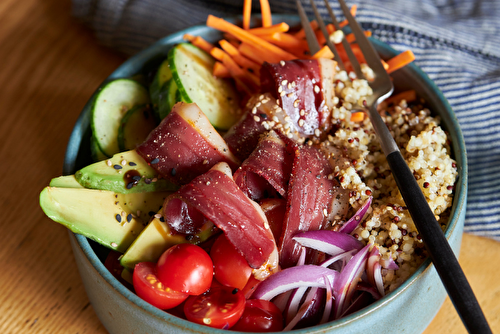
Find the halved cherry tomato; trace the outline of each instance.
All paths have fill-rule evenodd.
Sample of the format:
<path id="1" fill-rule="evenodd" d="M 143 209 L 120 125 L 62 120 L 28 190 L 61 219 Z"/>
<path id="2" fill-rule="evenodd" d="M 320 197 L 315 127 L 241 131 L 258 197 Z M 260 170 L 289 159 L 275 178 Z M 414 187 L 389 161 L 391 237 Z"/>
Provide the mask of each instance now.
<path id="1" fill-rule="evenodd" d="M 158 279 L 166 286 L 178 291 L 192 295 L 198 295 L 208 290 L 211 284 L 213 276 L 213 264 L 211 259 L 207 252 L 200 247 L 192 244 L 178 244 L 170 248 L 161 255 L 157 263 L 157 269 Z"/>
<path id="2" fill-rule="evenodd" d="M 135 266 L 133 274 L 133 285 L 137 295 L 152 305 L 164 310 L 173 308 L 180 304 L 187 299 L 188 295 L 184 293 L 175 291 L 167 287 L 158 280 L 156 273 L 156 264 L 151 262 L 141 262 Z"/>
<path id="3" fill-rule="evenodd" d="M 230 242 L 224 234 L 217 238 L 212 247 L 210 253 L 214 266 L 214 271 L 215 277 L 221 284 L 239 289 L 243 289 L 248 281 L 252 273 L 252 269 L 248 264 L 246 260 Z"/>
<path id="4" fill-rule="evenodd" d="M 257 299 L 247 300 L 244 312 L 240 319 L 232 328 L 231 330 L 247 332 L 267 332 L 282 331 L 284 327 L 283 317 L 279 308 L 270 301 Z"/>
<path id="5" fill-rule="evenodd" d="M 196 296 L 190 296 L 186 301 L 184 305 L 184 312 L 187 319 L 196 323 L 216 328 L 225 329 L 231 328 L 240 318 L 244 311 L 245 307 L 245 297 L 239 290 L 231 287 L 222 286 L 212 288 L 206 293 Z"/>

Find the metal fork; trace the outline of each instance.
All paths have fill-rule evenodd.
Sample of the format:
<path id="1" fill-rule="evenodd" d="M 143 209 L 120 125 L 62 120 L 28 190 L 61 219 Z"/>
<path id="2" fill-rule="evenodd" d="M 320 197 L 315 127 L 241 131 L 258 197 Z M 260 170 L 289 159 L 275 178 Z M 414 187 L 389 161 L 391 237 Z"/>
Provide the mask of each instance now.
<path id="1" fill-rule="evenodd" d="M 390 77 L 384 68 L 378 54 L 351 13 L 343 0 L 338 0 L 344 15 L 369 67 L 373 70 L 375 77 L 369 84 L 373 91 L 372 97 L 367 100 L 364 106 L 367 110 L 368 114 L 402 196 L 433 263 L 450 298 L 469 333 L 487 334 L 492 332 L 471 288 L 441 228 L 429 206 L 421 190 L 389 130 L 377 110 L 377 105 L 391 95 L 393 91 L 393 85 Z M 300 0 L 296 0 L 299 13 L 308 44 L 317 47 L 317 41 L 302 7 Z M 328 45 L 335 56 L 340 68 L 344 69 L 335 47 L 330 41 L 328 32 L 313 0 L 309 0 L 320 28 L 325 36 Z M 353 53 L 348 42 L 343 38 L 343 45 L 358 78 L 363 78 L 359 63 Z M 340 29 L 338 22 L 327 0 L 323 0 L 336 29 Z M 312 54 L 314 49 L 309 49 Z"/>

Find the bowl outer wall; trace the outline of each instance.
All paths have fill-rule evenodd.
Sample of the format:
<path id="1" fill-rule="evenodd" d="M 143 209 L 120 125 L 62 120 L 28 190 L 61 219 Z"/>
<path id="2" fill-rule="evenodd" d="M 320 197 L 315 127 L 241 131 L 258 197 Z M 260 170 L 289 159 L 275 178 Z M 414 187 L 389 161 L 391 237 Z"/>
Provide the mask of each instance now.
<path id="1" fill-rule="evenodd" d="M 104 266 L 86 237 L 69 232 L 70 239 L 76 262 L 89 299 L 97 315 L 106 328 L 111 333 L 221 333 L 221 331 L 189 322 L 157 309 L 142 300 L 116 280 Z M 404 284 L 384 298 L 361 310 L 337 321 L 293 332 L 297 333 L 421 333 L 426 328 L 437 312 L 445 299 L 446 293 L 434 268 L 428 258 L 413 275 Z M 467 170 L 465 144 L 456 118 L 448 103 L 436 85 L 413 63 L 392 74 L 397 86 L 403 89 L 413 88 L 427 101 L 433 111 L 441 117 L 442 123 L 452 139 L 453 154 L 459 169 L 459 173 L 450 224 L 445 233 L 455 254 L 459 253 L 464 224 L 467 190 Z M 140 72 L 145 68 L 153 68 L 166 58 L 169 48 L 181 42 L 184 33 L 201 36 L 208 40 L 214 41 L 220 38 L 220 33 L 203 25 L 187 29 L 164 38 L 125 62 L 105 80 L 101 86 L 113 79 L 132 76 Z M 77 121 L 68 143 L 62 174 L 68 175 L 91 162 L 89 145 L 90 131 L 90 112 L 94 94 L 84 108 Z M 372 39 L 374 45 L 384 59 L 393 56 L 398 53 L 385 43 Z M 285 15 L 275 15 L 276 22 L 288 22 L 291 26 L 299 24 L 298 17 Z"/>

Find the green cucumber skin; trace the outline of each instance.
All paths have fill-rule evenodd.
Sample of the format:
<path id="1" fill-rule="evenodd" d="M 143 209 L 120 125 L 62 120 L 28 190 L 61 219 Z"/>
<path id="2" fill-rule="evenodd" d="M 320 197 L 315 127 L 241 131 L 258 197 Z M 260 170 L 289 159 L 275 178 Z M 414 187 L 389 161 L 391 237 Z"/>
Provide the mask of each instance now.
<path id="1" fill-rule="evenodd" d="M 158 122 L 152 110 L 151 104 L 144 104 L 135 106 L 129 110 L 127 112 L 123 117 L 120 123 L 117 139 L 120 152 L 126 151 L 134 149 L 145 140 L 150 132 L 157 126 Z M 150 115 L 147 117 L 141 117 L 145 114 Z"/>
<path id="2" fill-rule="evenodd" d="M 178 98 L 178 89 L 175 80 L 172 79 L 166 82 L 165 82 L 162 88 L 160 95 L 159 105 L 158 107 L 159 111 L 159 115 L 161 119 L 165 118 L 170 112 L 175 103 L 181 101 Z"/>
<path id="3" fill-rule="evenodd" d="M 92 108 L 91 119 L 91 124 L 92 134 L 100 151 L 107 157 L 119 152 L 117 137 L 121 120 L 124 114 L 135 105 L 144 104 L 150 102 L 148 90 L 141 84 L 131 79 L 124 78 L 111 81 L 101 88 L 96 97 Z"/>
<path id="4" fill-rule="evenodd" d="M 169 68 L 168 60 L 164 60 L 160 65 L 157 71 L 149 88 L 150 98 L 154 109 L 157 113 L 159 118 L 158 110 L 159 106 L 159 100 L 162 86 L 168 81 L 172 78 L 172 74 Z"/>
<path id="5" fill-rule="evenodd" d="M 229 129 L 239 118 L 241 114 L 238 101 L 238 96 L 234 88 L 227 80 L 214 77 L 212 74 L 212 68 L 215 61 L 210 55 L 193 45 L 188 43 L 182 43 L 169 50 L 168 59 L 172 76 L 175 81 L 182 101 L 189 103 L 196 103 L 205 114 L 211 123 L 216 129 L 225 130 Z"/>

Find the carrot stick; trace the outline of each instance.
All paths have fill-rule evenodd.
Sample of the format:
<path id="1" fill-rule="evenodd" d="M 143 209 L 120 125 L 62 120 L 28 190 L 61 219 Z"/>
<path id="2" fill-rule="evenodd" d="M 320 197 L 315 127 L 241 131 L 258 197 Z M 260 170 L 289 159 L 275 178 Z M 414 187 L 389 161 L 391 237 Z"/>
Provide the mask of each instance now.
<path id="1" fill-rule="evenodd" d="M 264 27 L 268 27 L 272 26 L 272 17 L 270 7 L 268 0 L 260 0 L 261 10 L 262 22 L 262 26 Z"/>
<path id="2" fill-rule="evenodd" d="M 228 70 L 221 62 L 218 61 L 214 63 L 213 70 L 213 75 L 217 77 L 223 78 L 227 78 L 231 77 L 230 73 Z"/>
<path id="3" fill-rule="evenodd" d="M 325 45 L 316 53 L 312 56 L 313 59 L 324 58 L 334 59 L 334 55 L 328 46 Z"/>
<path id="4" fill-rule="evenodd" d="M 263 35 L 267 35 L 277 33 L 283 33 L 288 31 L 289 29 L 289 25 L 283 22 L 267 27 L 263 27 L 253 28 L 248 31 L 252 33 L 253 34 L 259 36 Z"/>
<path id="5" fill-rule="evenodd" d="M 223 53 L 222 62 L 224 66 L 228 69 L 232 77 L 240 79 L 243 82 L 248 86 L 257 87 L 260 85 L 260 81 L 258 77 L 240 68 L 238 64 L 228 55 L 221 50 Z"/>
<path id="6" fill-rule="evenodd" d="M 275 55 L 282 60 L 291 60 L 296 58 L 295 56 L 268 42 L 240 28 L 235 25 L 230 23 L 223 19 L 216 17 L 212 15 L 209 15 L 207 21 L 207 26 L 232 34 L 243 42 L 251 44 L 257 46 L 261 49 L 265 50 L 266 53 Z"/>
<path id="7" fill-rule="evenodd" d="M 243 29 L 247 30 L 250 28 L 251 10 L 252 4 L 252 0 L 244 0 L 243 9 L 243 24 L 242 22 Z"/>
<path id="8" fill-rule="evenodd" d="M 213 45 L 205 40 L 201 37 L 199 36 L 195 36 L 190 42 L 194 45 L 198 47 L 208 53 L 210 53 L 211 50 L 214 49 L 214 45 Z"/>
<path id="9" fill-rule="evenodd" d="M 351 114 L 350 121 L 353 122 L 362 122 L 364 120 L 365 114 L 364 112 L 360 111 L 359 112 L 355 112 Z"/>
<path id="10" fill-rule="evenodd" d="M 407 50 L 386 61 L 389 66 L 387 70 L 388 73 L 391 73 L 399 69 L 412 62 L 415 58 L 414 54 L 411 50 Z"/>
<path id="11" fill-rule="evenodd" d="M 266 61 L 272 63 L 276 63 L 280 61 L 279 57 L 275 56 L 276 55 L 265 54 L 265 50 L 259 48 L 251 44 L 246 43 L 242 43 L 238 49 L 242 55 L 256 62 L 261 65 Z"/>

